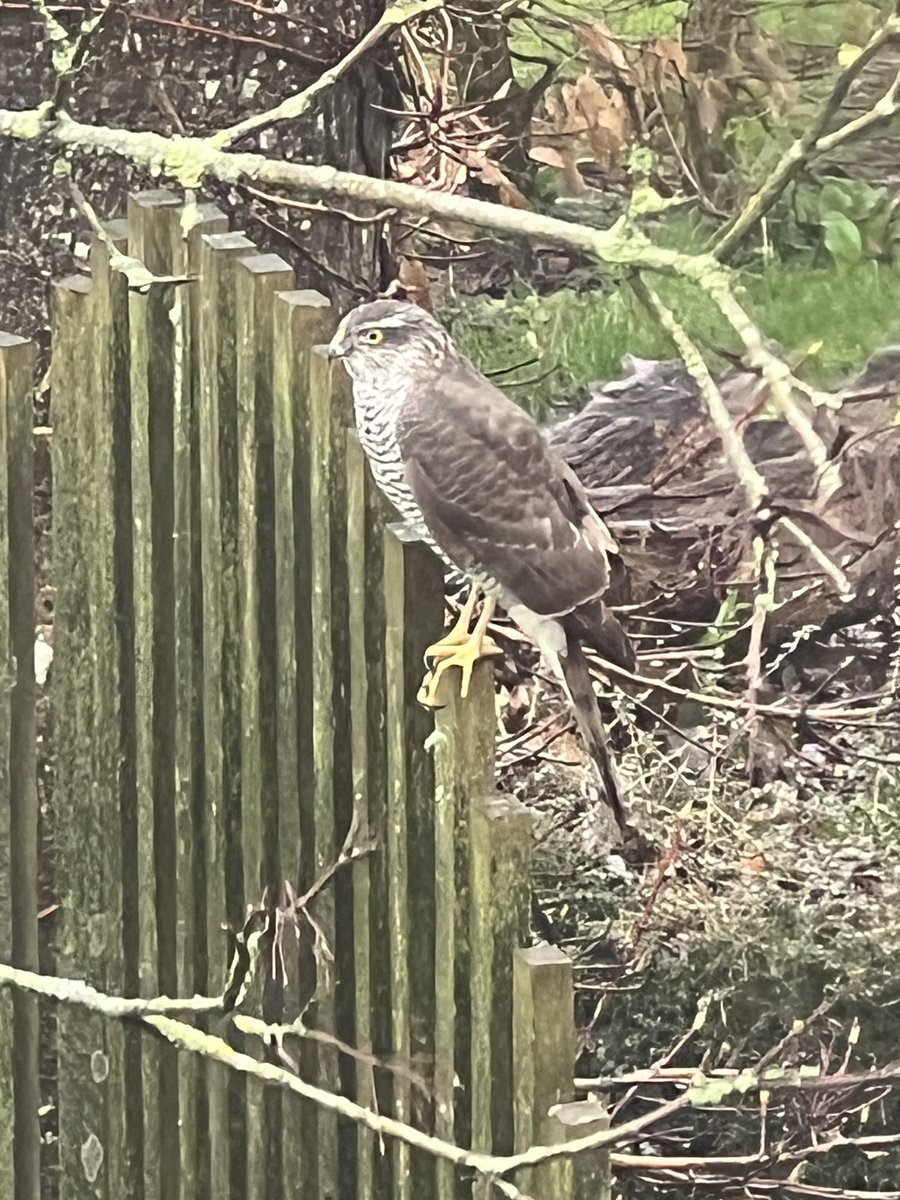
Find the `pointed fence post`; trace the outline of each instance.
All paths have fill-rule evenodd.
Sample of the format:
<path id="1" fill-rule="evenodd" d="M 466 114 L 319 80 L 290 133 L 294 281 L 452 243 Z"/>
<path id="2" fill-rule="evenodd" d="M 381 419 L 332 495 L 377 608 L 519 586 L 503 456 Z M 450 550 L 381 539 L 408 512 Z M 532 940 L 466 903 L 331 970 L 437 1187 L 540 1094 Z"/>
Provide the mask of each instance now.
<path id="1" fill-rule="evenodd" d="M 392 525 L 385 531 L 384 564 L 387 751 L 387 804 L 385 837 L 378 851 L 386 856 L 390 882 L 388 901 L 388 942 L 391 966 L 391 1051 L 398 1064 L 430 1076 L 434 1053 L 435 958 L 434 764 L 427 745 L 433 730 L 433 715 L 417 703 L 416 695 L 423 676 L 423 651 L 440 633 L 443 614 L 443 566 L 425 543 L 407 541 L 404 527 Z M 397 1143 L 394 1148 L 394 1195 L 398 1198 L 434 1192 L 434 1160 Z M 415 1095 L 409 1077 L 398 1071 L 393 1084 L 394 1115 L 402 1120 L 428 1125 L 426 1098 Z"/>
<path id="2" fill-rule="evenodd" d="M 472 1148 L 490 1150 L 496 1154 L 512 1154 L 515 1144 L 514 1115 L 514 1006 L 513 983 L 514 959 L 529 938 L 532 818 L 528 810 L 510 797 L 493 797 L 475 804 L 471 816 L 471 875 L 470 890 L 472 1046 L 471 1050 Z"/>
<path id="3" fill-rule="evenodd" d="M 382 583 L 388 506 L 376 488 L 355 431 L 346 434 L 347 508 L 347 553 L 349 572 L 351 742 L 353 797 L 360 839 L 374 850 L 352 866 L 355 981 L 356 985 L 354 1044 L 363 1054 L 387 1054 L 391 1044 L 391 969 L 388 924 L 390 880 L 388 857 L 385 852 L 387 816 L 385 592 Z M 393 1155 L 361 1127 L 357 1133 L 358 1200 L 388 1200 L 393 1194 Z M 356 1070 L 357 1101 L 382 1111 L 391 1111 L 392 1087 L 388 1072 L 376 1073 L 370 1062 L 359 1061 Z"/>
<path id="4" fill-rule="evenodd" d="M 435 777 L 436 972 L 435 981 L 435 1133 L 466 1147 L 472 1139 L 472 939 L 471 866 L 473 811 L 494 788 L 495 709 L 493 671 L 489 658 L 476 663 L 467 699 L 463 700 L 451 674 L 444 691 L 447 704 L 436 715 L 434 739 Z M 437 1193 L 441 1200 L 452 1198 L 466 1188 L 460 1173 L 444 1162 L 437 1164 Z"/>
<path id="5" fill-rule="evenodd" d="M 293 285 L 293 270 L 276 254 L 241 257 L 235 269 L 238 466 L 238 520 L 237 541 L 242 695 L 241 702 L 241 832 L 245 907 L 249 909 L 277 903 L 280 887 L 278 852 L 279 812 L 277 724 L 277 691 L 278 687 L 275 540 L 276 510 L 273 405 L 274 323 L 275 295 Z M 279 1186 L 281 1159 L 282 1093 L 247 1080 L 247 1200 L 263 1200 Z M 281 1020 L 281 1006 L 277 983 L 266 971 L 262 991 L 262 1018 L 270 1022 Z"/>

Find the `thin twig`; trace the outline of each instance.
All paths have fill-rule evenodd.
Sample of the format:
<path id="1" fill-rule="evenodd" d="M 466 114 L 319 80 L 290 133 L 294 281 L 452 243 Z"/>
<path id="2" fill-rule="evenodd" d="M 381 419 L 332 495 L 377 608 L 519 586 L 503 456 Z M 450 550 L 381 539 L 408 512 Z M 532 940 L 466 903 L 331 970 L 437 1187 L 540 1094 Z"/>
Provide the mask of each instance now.
<path id="1" fill-rule="evenodd" d="M 801 440 L 814 466 L 821 474 L 819 489 L 824 498 L 833 493 L 840 484 L 840 473 L 837 464 L 829 462 L 827 447 L 816 432 L 811 420 L 793 398 L 791 373 L 787 365 L 766 348 L 759 330 L 735 297 L 729 286 L 721 279 L 710 279 L 707 285 L 701 284 L 740 337 L 748 351 L 749 365 L 760 370 L 769 386 L 772 399 L 784 418 Z"/>
<path id="2" fill-rule="evenodd" d="M 635 283 L 636 289 L 676 345 L 688 371 L 697 383 L 711 420 L 721 439 L 724 452 L 758 516 L 764 520 L 768 501 L 766 481 L 753 463 L 733 422 L 720 392 L 699 350 L 672 312 L 642 278 Z M 719 282 L 715 281 L 706 287 L 736 328 L 740 327 L 746 344 L 758 352 L 757 364 L 776 377 L 780 363 L 763 347 L 758 333 L 749 317 L 732 297 L 729 289 Z M 821 569 L 835 582 L 842 599 L 851 599 L 856 592 L 846 574 L 787 516 L 777 516 L 777 520 L 807 551 Z M 798 433 L 798 410 L 791 399 L 783 413 Z M 814 446 L 808 445 L 811 455 L 816 451 Z M 819 442 L 810 425 L 811 436 Z M 801 425 L 808 420 L 802 413 Z M 827 455 L 823 445 L 820 452 Z"/>
<path id="3" fill-rule="evenodd" d="M 269 52 L 273 52 L 286 58 L 293 58 L 315 66 L 320 66 L 320 60 L 310 53 L 305 52 L 294 46 L 261 37 L 233 32 L 228 29 L 196 24 L 183 19 L 168 18 L 149 13 L 134 10 L 130 8 L 121 7 L 115 9 L 115 13 L 123 15 L 128 21 L 141 21 L 151 24 L 172 28 L 181 33 L 222 40 L 238 44 L 255 46 Z"/>
<path id="4" fill-rule="evenodd" d="M 818 140 L 814 149 L 815 156 L 824 155 L 841 144 L 874 125 L 892 119 L 900 109 L 897 98 L 900 87 L 900 71 L 898 71 L 893 81 L 888 89 L 871 110 L 848 122 L 830 134 L 825 135 Z"/>
<path id="5" fill-rule="evenodd" d="M 277 206 L 328 216 L 337 217 L 352 223 L 363 225 L 380 223 L 395 215 L 396 209 L 386 208 L 370 216 L 362 216 L 329 206 L 321 202 L 312 203 L 305 202 L 263 191 L 249 184 L 241 184 L 240 189 L 250 195 Z"/>
<path id="6" fill-rule="evenodd" d="M 326 70 L 309 86 L 267 111 L 253 115 L 213 135 L 210 142 L 218 149 L 224 149 L 248 134 L 269 126 L 281 120 L 298 118 L 307 112 L 318 95 L 332 86 L 344 75 L 388 33 L 414 19 L 443 6 L 443 0 L 396 0 L 386 8 L 378 21 L 336 65 Z"/>
<path id="7" fill-rule="evenodd" d="M 828 557 L 806 532 L 801 529 L 791 518 L 783 516 L 779 518 L 779 525 L 794 538 L 809 554 L 819 566 L 835 583 L 843 600 L 850 601 L 855 597 L 856 590 L 844 571 Z"/>
<path id="8" fill-rule="evenodd" d="M 753 510 L 758 513 L 765 508 L 768 502 L 766 481 L 753 463 L 735 426 L 718 386 L 712 376 L 700 351 L 672 312 L 649 285 L 639 277 L 634 284 L 637 291 L 676 346 L 688 371 L 696 382 L 710 418 L 722 443 L 724 453 L 746 493 Z"/>

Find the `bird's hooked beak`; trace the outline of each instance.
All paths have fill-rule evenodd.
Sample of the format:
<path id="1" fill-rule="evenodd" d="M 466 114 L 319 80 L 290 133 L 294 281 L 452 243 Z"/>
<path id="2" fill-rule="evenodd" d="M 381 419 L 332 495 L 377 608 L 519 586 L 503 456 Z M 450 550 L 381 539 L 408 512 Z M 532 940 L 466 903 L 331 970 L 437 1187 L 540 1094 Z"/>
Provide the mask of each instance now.
<path id="1" fill-rule="evenodd" d="M 312 347 L 314 352 L 327 360 L 331 361 L 345 357 L 349 351 L 349 348 L 345 342 L 339 338 L 339 334 L 335 336 L 329 344 L 319 344 Z"/>
<path id="2" fill-rule="evenodd" d="M 314 352 L 329 361 L 333 361 L 347 356 L 351 350 L 347 334 L 348 317 L 346 315 L 338 326 L 329 344 L 316 345 L 312 347 Z"/>

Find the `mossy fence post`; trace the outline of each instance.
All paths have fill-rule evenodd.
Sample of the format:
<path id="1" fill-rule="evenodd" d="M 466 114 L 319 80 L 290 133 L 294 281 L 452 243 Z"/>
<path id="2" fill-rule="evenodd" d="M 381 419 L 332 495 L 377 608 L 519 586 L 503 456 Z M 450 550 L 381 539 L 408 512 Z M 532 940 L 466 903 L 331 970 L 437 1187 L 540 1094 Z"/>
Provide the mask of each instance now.
<path id="1" fill-rule="evenodd" d="M 222 995 L 250 915 L 262 911 L 269 930 L 243 1005 L 281 1031 L 265 1045 L 224 1010 L 202 1019 L 204 1027 L 260 1059 L 295 1062 L 305 1079 L 464 1146 L 500 1154 L 567 1137 L 575 1047 L 571 963 L 560 951 L 529 946 L 531 821 L 525 809 L 494 791 L 494 687 L 489 663 L 478 664 L 466 702 L 453 693 L 436 718 L 415 703 L 424 647 L 441 631 L 442 566 L 422 544 L 409 541 L 373 485 L 351 422 L 347 382 L 311 350 L 333 332 L 337 315 L 321 294 L 295 289 L 294 271 L 279 256 L 262 254 L 214 208 L 156 190 L 130 197 L 127 221 L 110 221 L 90 251 L 90 272 L 54 286 L 51 388 L 56 649 L 50 686 L 57 782 L 52 807 L 58 916 L 55 950 L 58 971 L 118 995 Z M 58 1006 L 59 1200 L 263 1200 L 453 1200 L 490 1194 L 485 1180 L 211 1063 L 182 1054 L 137 1026 Z M 38 964 L 38 862 L 34 746 L 31 374 L 33 347 L 0 335 L 0 535 L 10 563 L 0 622 L 7 663 L 0 712 L 0 780 L 13 801 L 0 835 L 0 953 L 32 969 Z M 17 1129 L 15 1157 L 0 1150 L 0 1184 L 14 1200 L 37 1200 L 38 1014 L 33 1001 L 0 996 L 0 1111 Z M 602 1154 L 575 1166 L 566 1160 L 527 1173 L 535 1200 L 584 1200 L 607 1182 Z M 118 255 L 125 251 L 165 280 L 130 289 Z M 342 851 L 349 857 L 320 889 Z M 603 1116 L 580 1109 L 574 1123 Z"/>
<path id="2" fill-rule="evenodd" d="M 33 448 L 32 387 L 36 346 L 26 339 L 0 333 L 0 553 L 7 563 L 5 584 L 0 593 L 0 793 L 6 800 L 0 825 L 0 957 L 16 966 L 35 971 L 38 966 L 38 804 L 35 761 L 36 735 L 34 657 L 35 585 L 32 533 Z M 23 994 L 0 996 L 0 1121 L 7 1132 L 0 1153 L 0 1192 L 12 1200 L 37 1200 L 40 1193 L 39 1064 L 39 1013 L 36 999 Z"/>

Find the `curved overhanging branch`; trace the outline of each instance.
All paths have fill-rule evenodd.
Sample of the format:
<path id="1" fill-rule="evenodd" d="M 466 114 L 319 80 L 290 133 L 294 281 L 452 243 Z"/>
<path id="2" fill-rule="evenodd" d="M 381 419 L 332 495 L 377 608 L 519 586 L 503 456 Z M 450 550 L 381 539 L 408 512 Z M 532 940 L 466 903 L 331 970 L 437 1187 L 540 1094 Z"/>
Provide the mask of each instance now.
<path id="1" fill-rule="evenodd" d="M 80 123 L 62 114 L 52 120 L 48 105 L 25 111 L 0 110 L 0 136 L 52 144 L 67 149 L 109 153 L 132 161 L 154 174 L 168 177 L 188 189 L 197 189 L 206 176 L 231 184 L 253 180 L 300 193 L 400 209 L 409 213 L 463 223 L 504 236 L 522 237 L 589 253 L 610 266 L 645 269 L 681 276 L 698 284 L 729 283 L 731 273 L 710 255 L 688 255 L 656 245 L 624 218 L 604 230 L 530 211 L 343 171 L 330 167 L 285 162 L 256 153 L 229 151 L 216 146 L 216 137 L 165 136 L 149 131 L 135 131 Z"/>
<path id="2" fill-rule="evenodd" d="M 399 1120 L 375 1112 L 342 1096 L 308 1083 L 286 1069 L 236 1051 L 221 1038 L 202 1031 L 168 1014 L 176 1012 L 208 1012 L 222 1001 L 198 997 L 191 1000 L 131 1000 L 108 995 L 80 981 L 43 975 L 0 964 L 0 987 L 11 986 L 35 995 L 82 1007 L 109 1019 L 137 1019 L 155 1030 L 175 1046 L 211 1060 L 270 1085 L 286 1089 L 381 1136 L 390 1137 L 461 1167 L 468 1167 L 497 1185 L 504 1194 L 525 1200 L 523 1192 L 501 1178 L 514 1171 L 609 1146 L 634 1137 L 679 1110 L 695 1103 L 708 1104 L 709 1084 L 687 1090 L 683 1095 L 612 1129 L 601 1130 L 558 1145 L 534 1146 L 513 1155 L 494 1155 L 466 1149 L 419 1130 Z M 717 1085 L 716 1096 L 745 1091 L 752 1085 L 752 1076 L 748 1078 Z"/>

